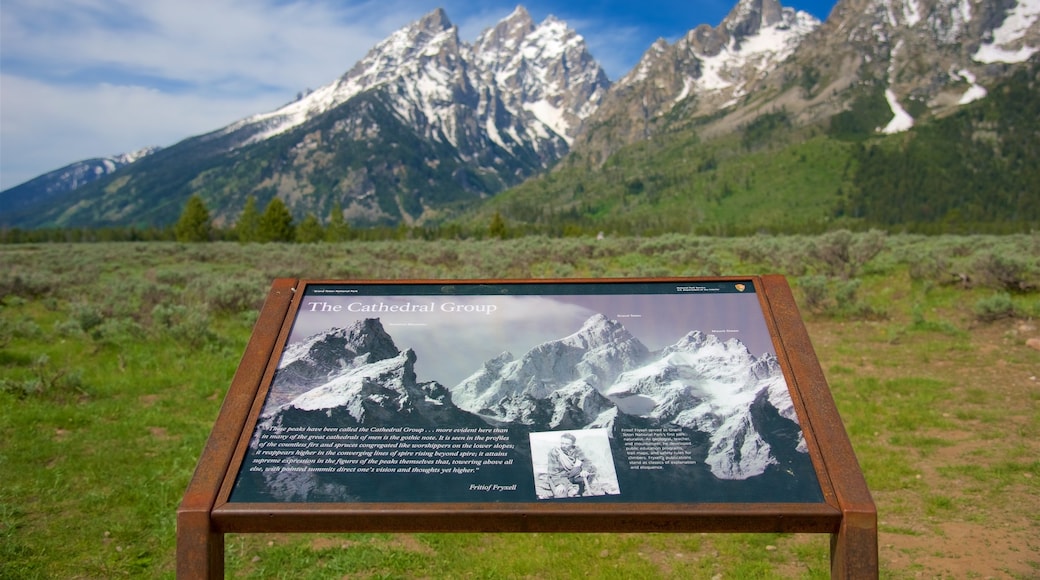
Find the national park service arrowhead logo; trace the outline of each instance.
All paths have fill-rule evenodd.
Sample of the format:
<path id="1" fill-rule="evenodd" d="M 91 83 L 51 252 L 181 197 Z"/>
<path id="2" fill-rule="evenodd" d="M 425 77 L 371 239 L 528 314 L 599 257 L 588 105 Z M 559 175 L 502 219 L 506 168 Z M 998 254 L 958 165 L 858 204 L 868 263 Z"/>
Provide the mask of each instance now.
<path id="1" fill-rule="evenodd" d="M 746 290 L 746 285 L 742 283 L 737 283 L 739 284 L 735 284 L 735 288 L 738 292 L 742 292 Z"/>

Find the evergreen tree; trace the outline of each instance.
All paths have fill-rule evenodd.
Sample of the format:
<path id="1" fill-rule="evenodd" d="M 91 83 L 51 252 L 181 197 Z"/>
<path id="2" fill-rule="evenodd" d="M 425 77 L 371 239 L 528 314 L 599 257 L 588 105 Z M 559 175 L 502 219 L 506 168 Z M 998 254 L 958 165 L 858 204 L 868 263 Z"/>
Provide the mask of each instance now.
<path id="1" fill-rule="evenodd" d="M 308 213 L 307 215 L 296 230 L 296 241 L 300 243 L 317 243 L 323 241 L 325 237 L 325 232 L 317 218 L 313 213 Z"/>
<path id="2" fill-rule="evenodd" d="M 274 197 L 268 204 L 259 219 L 258 235 L 261 242 L 292 242 L 295 237 L 295 230 L 292 217 L 284 202 L 279 197 Z"/>
<path id="3" fill-rule="evenodd" d="M 507 230 L 505 222 L 500 213 L 496 211 L 491 220 L 488 231 L 489 235 L 494 238 L 505 239 L 507 232 Z"/>
<path id="4" fill-rule="evenodd" d="M 254 196 L 249 196 L 246 201 L 245 205 L 235 227 L 235 233 L 239 241 L 243 243 L 256 242 L 260 241 L 259 228 L 260 216 L 256 206 L 256 200 Z"/>
<path id="5" fill-rule="evenodd" d="M 330 212 L 328 225 L 325 230 L 325 240 L 331 242 L 340 242 L 347 241 L 350 236 L 350 230 L 349 226 L 344 220 L 342 208 L 339 202 L 336 202 Z"/>
<path id="6" fill-rule="evenodd" d="M 212 233 L 209 212 L 199 194 L 194 194 L 189 199 L 175 227 L 175 237 L 178 242 L 204 242 L 209 241 Z"/>

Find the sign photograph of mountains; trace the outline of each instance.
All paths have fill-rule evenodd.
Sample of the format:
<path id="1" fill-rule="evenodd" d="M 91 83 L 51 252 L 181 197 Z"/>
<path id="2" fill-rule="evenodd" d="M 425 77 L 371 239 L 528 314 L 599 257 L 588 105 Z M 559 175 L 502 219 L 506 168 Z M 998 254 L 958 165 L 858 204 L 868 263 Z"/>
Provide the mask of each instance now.
<path id="1" fill-rule="evenodd" d="M 232 229 L 250 202 L 263 207 L 277 197 L 297 222 L 344 220 L 351 226 L 447 228 L 453 235 L 484 230 L 495 215 L 519 233 L 598 232 L 641 235 L 668 232 L 719 234 L 819 232 L 837 225 L 933 232 L 1019 232 L 1040 224 L 1038 156 L 1040 9 L 1036 0 L 841 0 L 824 22 L 772 0 L 740 0 L 718 26 L 699 25 L 677 40 L 654 42 L 631 71 L 611 82 L 576 30 L 552 16 L 536 23 L 522 6 L 472 40 L 463 40 L 446 12 L 438 8 L 387 37 L 337 79 L 273 111 L 261 112 L 210 132 L 125 155 L 80 161 L 0 192 L 0 225 L 6 229 L 75 228 L 160 228 L 174 225 L 192 195 L 202 199 L 216 228 Z"/>

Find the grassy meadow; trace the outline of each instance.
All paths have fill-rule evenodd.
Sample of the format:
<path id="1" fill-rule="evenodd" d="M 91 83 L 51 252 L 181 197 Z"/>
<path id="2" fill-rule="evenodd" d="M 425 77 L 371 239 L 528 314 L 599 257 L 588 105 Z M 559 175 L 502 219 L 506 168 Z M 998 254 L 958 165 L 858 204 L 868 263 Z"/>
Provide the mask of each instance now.
<path id="1" fill-rule="evenodd" d="M 1040 257 L 1040 235 L 922 237 L 839 231 L 817 236 L 719 238 L 673 235 L 654 237 L 353 242 L 344 244 L 128 243 L 1 245 L 0 253 L 0 578 L 170 578 L 175 571 L 175 513 L 251 332 L 258 309 L 273 278 L 372 279 L 605 277 L 785 274 L 794 292 L 879 511 L 882 578 L 1035 578 L 1040 576 Z M 274 534 L 227 536 L 227 574 L 231 578 L 444 577 L 471 578 L 827 578 L 829 538 L 825 535 L 741 534 Z"/>

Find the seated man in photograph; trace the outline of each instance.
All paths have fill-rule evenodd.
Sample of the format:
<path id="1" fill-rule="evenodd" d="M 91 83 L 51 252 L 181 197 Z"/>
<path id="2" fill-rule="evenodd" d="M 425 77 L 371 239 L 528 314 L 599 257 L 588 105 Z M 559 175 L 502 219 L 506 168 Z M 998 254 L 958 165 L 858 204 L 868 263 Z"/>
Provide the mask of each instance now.
<path id="1" fill-rule="evenodd" d="M 590 485 L 596 474 L 596 468 L 587 458 L 581 448 L 577 446 L 575 436 L 569 433 L 565 433 L 561 436 L 560 445 L 549 452 L 548 459 L 548 474 L 554 497 L 561 498 L 581 496 L 591 493 Z"/>

